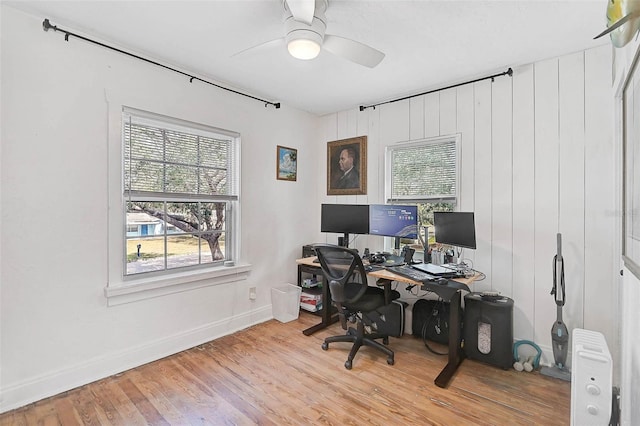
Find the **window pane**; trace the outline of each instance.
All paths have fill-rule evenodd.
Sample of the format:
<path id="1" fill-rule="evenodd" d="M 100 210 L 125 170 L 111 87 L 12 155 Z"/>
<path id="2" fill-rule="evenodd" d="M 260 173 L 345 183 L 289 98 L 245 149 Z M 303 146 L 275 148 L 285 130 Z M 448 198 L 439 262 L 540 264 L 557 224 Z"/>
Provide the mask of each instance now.
<path id="1" fill-rule="evenodd" d="M 197 168 L 192 166 L 186 166 L 167 164 L 166 167 L 166 182 L 165 191 L 168 192 L 188 194 L 198 194 L 198 189 Z"/>
<path id="2" fill-rule="evenodd" d="M 164 202 L 127 201 L 126 224 L 128 231 L 130 228 L 133 236 L 139 236 L 162 235 L 164 232 Z"/>
<path id="3" fill-rule="evenodd" d="M 202 225 L 202 230 L 217 230 L 224 231 L 225 227 L 225 218 L 226 202 L 219 202 L 217 203 L 200 203 L 200 214 Z"/>
<path id="4" fill-rule="evenodd" d="M 437 211 L 438 212 L 449 212 L 454 211 L 454 203 L 418 203 L 419 226 L 433 226 L 434 217 L 433 213 Z"/>
<path id="5" fill-rule="evenodd" d="M 171 163 L 175 163 L 191 165 L 198 165 L 198 139 L 196 136 L 169 130 L 165 130 L 165 161 Z"/>
<path id="6" fill-rule="evenodd" d="M 125 161 L 125 168 L 124 172 L 126 189 L 129 189 L 135 191 L 144 191 L 159 192 L 164 191 L 164 166 L 160 163 L 143 160 L 132 160 L 130 161 Z"/>
<path id="7" fill-rule="evenodd" d="M 230 158 L 230 154 L 229 150 L 230 142 L 229 140 L 221 140 L 201 137 L 200 142 L 200 151 L 201 165 L 208 167 L 215 168 L 226 169 L 228 166 Z"/>
<path id="8" fill-rule="evenodd" d="M 162 161 L 164 157 L 162 148 L 163 142 L 163 134 L 161 129 L 137 124 L 132 124 L 125 122 L 124 136 L 125 140 L 125 156 L 131 156 L 132 158 L 153 160 L 158 161 Z"/>
<path id="9" fill-rule="evenodd" d="M 163 235 L 165 222 L 161 219 L 164 215 L 164 203 L 141 202 L 127 202 L 126 223 L 126 240 L 127 274 L 164 270 L 165 243 Z"/>
<path id="10" fill-rule="evenodd" d="M 167 237 L 167 269 L 197 265 L 200 263 L 200 239 L 192 234 L 184 234 L 182 235 L 172 235 Z"/>
<path id="11" fill-rule="evenodd" d="M 171 232 L 166 232 L 174 234 L 176 233 L 193 232 L 198 231 L 200 227 L 199 222 L 199 203 L 195 202 L 175 202 L 173 203 L 167 203 L 167 212 L 169 224 L 171 227 L 172 225 Z"/>
<path id="12" fill-rule="evenodd" d="M 392 184 L 392 198 L 407 196 L 415 198 L 438 198 L 456 195 L 456 145 L 455 140 L 442 142 L 427 143 L 420 145 L 394 149 L 392 157 L 392 174 L 391 178 Z"/>
<path id="13" fill-rule="evenodd" d="M 227 170 L 209 169 L 200 169 L 200 194 L 221 195 L 225 195 L 229 193 L 227 187 Z"/>
<path id="14" fill-rule="evenodd" d="M 132 274 L 164 270 L 165 266 L 164 256 L 165 250 L 165 242 L 163 236 L 154 236 L 152 237 L 141 237 L 127 238 L 127 274 Z"/>

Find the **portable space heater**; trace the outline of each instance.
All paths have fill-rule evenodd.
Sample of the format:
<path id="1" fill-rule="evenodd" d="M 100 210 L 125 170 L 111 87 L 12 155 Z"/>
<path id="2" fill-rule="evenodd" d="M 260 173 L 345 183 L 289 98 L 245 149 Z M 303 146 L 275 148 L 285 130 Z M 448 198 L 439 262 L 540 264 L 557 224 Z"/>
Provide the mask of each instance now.
<path id="1" fill-rule="evenodd" d="M 574 329 L 572 335 L 572 363 L 571 386 L 571 407 L 570 422 L 572 426 L 595 425 L 608 425 L 611 417 L 612 407 L 612 359 L 604 336 L 598 332 L 581 329 Z"/>

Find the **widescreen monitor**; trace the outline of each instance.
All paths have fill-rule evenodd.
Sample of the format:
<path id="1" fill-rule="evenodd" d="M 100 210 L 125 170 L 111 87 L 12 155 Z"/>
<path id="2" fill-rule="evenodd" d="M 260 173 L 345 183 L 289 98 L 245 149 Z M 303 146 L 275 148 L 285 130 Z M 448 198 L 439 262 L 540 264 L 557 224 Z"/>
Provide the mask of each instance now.
<path id="1" fill-rule="evenodd" d="M 348 246 L 349 234 L 367 234 L 369 230 L 369 205 L 326 204 L 322 204 L 321 209 L 321 232 L 340 233 L 344 234 L 344 245 Z"/>
<path id="2" fill-rule="evenodd" d="M 474 212 L 434 212 L 435 241 L 440 244 L 455 246 L 465 248 L 476 249 L 476 242 L 474 216 Z"/>
<path id="3" fill-rule="evenodd" d="M 418 217 L 417 206 L 413 205 L 369 205 L 369 234 L 374 235 L 411 239 L 417 239 L 418 227 Z"/>

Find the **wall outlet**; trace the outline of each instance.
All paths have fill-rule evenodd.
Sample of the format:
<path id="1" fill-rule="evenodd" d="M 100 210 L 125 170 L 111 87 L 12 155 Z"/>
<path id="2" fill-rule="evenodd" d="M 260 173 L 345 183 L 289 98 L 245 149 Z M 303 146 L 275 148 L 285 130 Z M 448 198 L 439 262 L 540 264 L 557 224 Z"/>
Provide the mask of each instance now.
<path id="1" fill-rule="evenodd" d="M 255 300 L 256 298 L 256 287 L 250 287 L 249 290 L 249 299 L 251 300 Z"/>

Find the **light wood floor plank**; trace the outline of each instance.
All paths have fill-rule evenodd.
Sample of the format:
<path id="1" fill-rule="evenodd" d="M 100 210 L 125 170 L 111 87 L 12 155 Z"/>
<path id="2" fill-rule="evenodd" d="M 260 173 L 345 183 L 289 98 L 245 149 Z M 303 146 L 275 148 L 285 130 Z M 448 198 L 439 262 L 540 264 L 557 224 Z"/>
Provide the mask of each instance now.
<path id="1" fill-rule="evenodd" d="M 310 336 L 303 336 L 302 330 L 318 322 L 318 317 L 302 312 L 298 320 L 283 324 L 273 320 L 105 379 L 0 415 L 0 426 L 29 425 L 163 425 L 358 425 L 367 424 L 384 426 L 393 424 L 434 425 L 563 425 L 569 424 L 570 384 L 538 374 L 505 370 L 471 360 L 464 360 L 447 390 L 434 385 L 434 379 L 446 363 L 447 357 L 429 353 L 421 340 L 408 335 L 401 338 L 391 338 L 389 346 L 395 351 L 395 366 L 387 365 L 385 356 L 368 347 L 362 348 L 354 360 L 352 370 L 345 370 L 344 365 L 350 345 L 345 343 L 333 343 L 326 352 L 321 349 L 323 338 L 344 332 L 337 323 Z M 433 344 L 438 350 L 446 351 L 446 346 Z"/>

